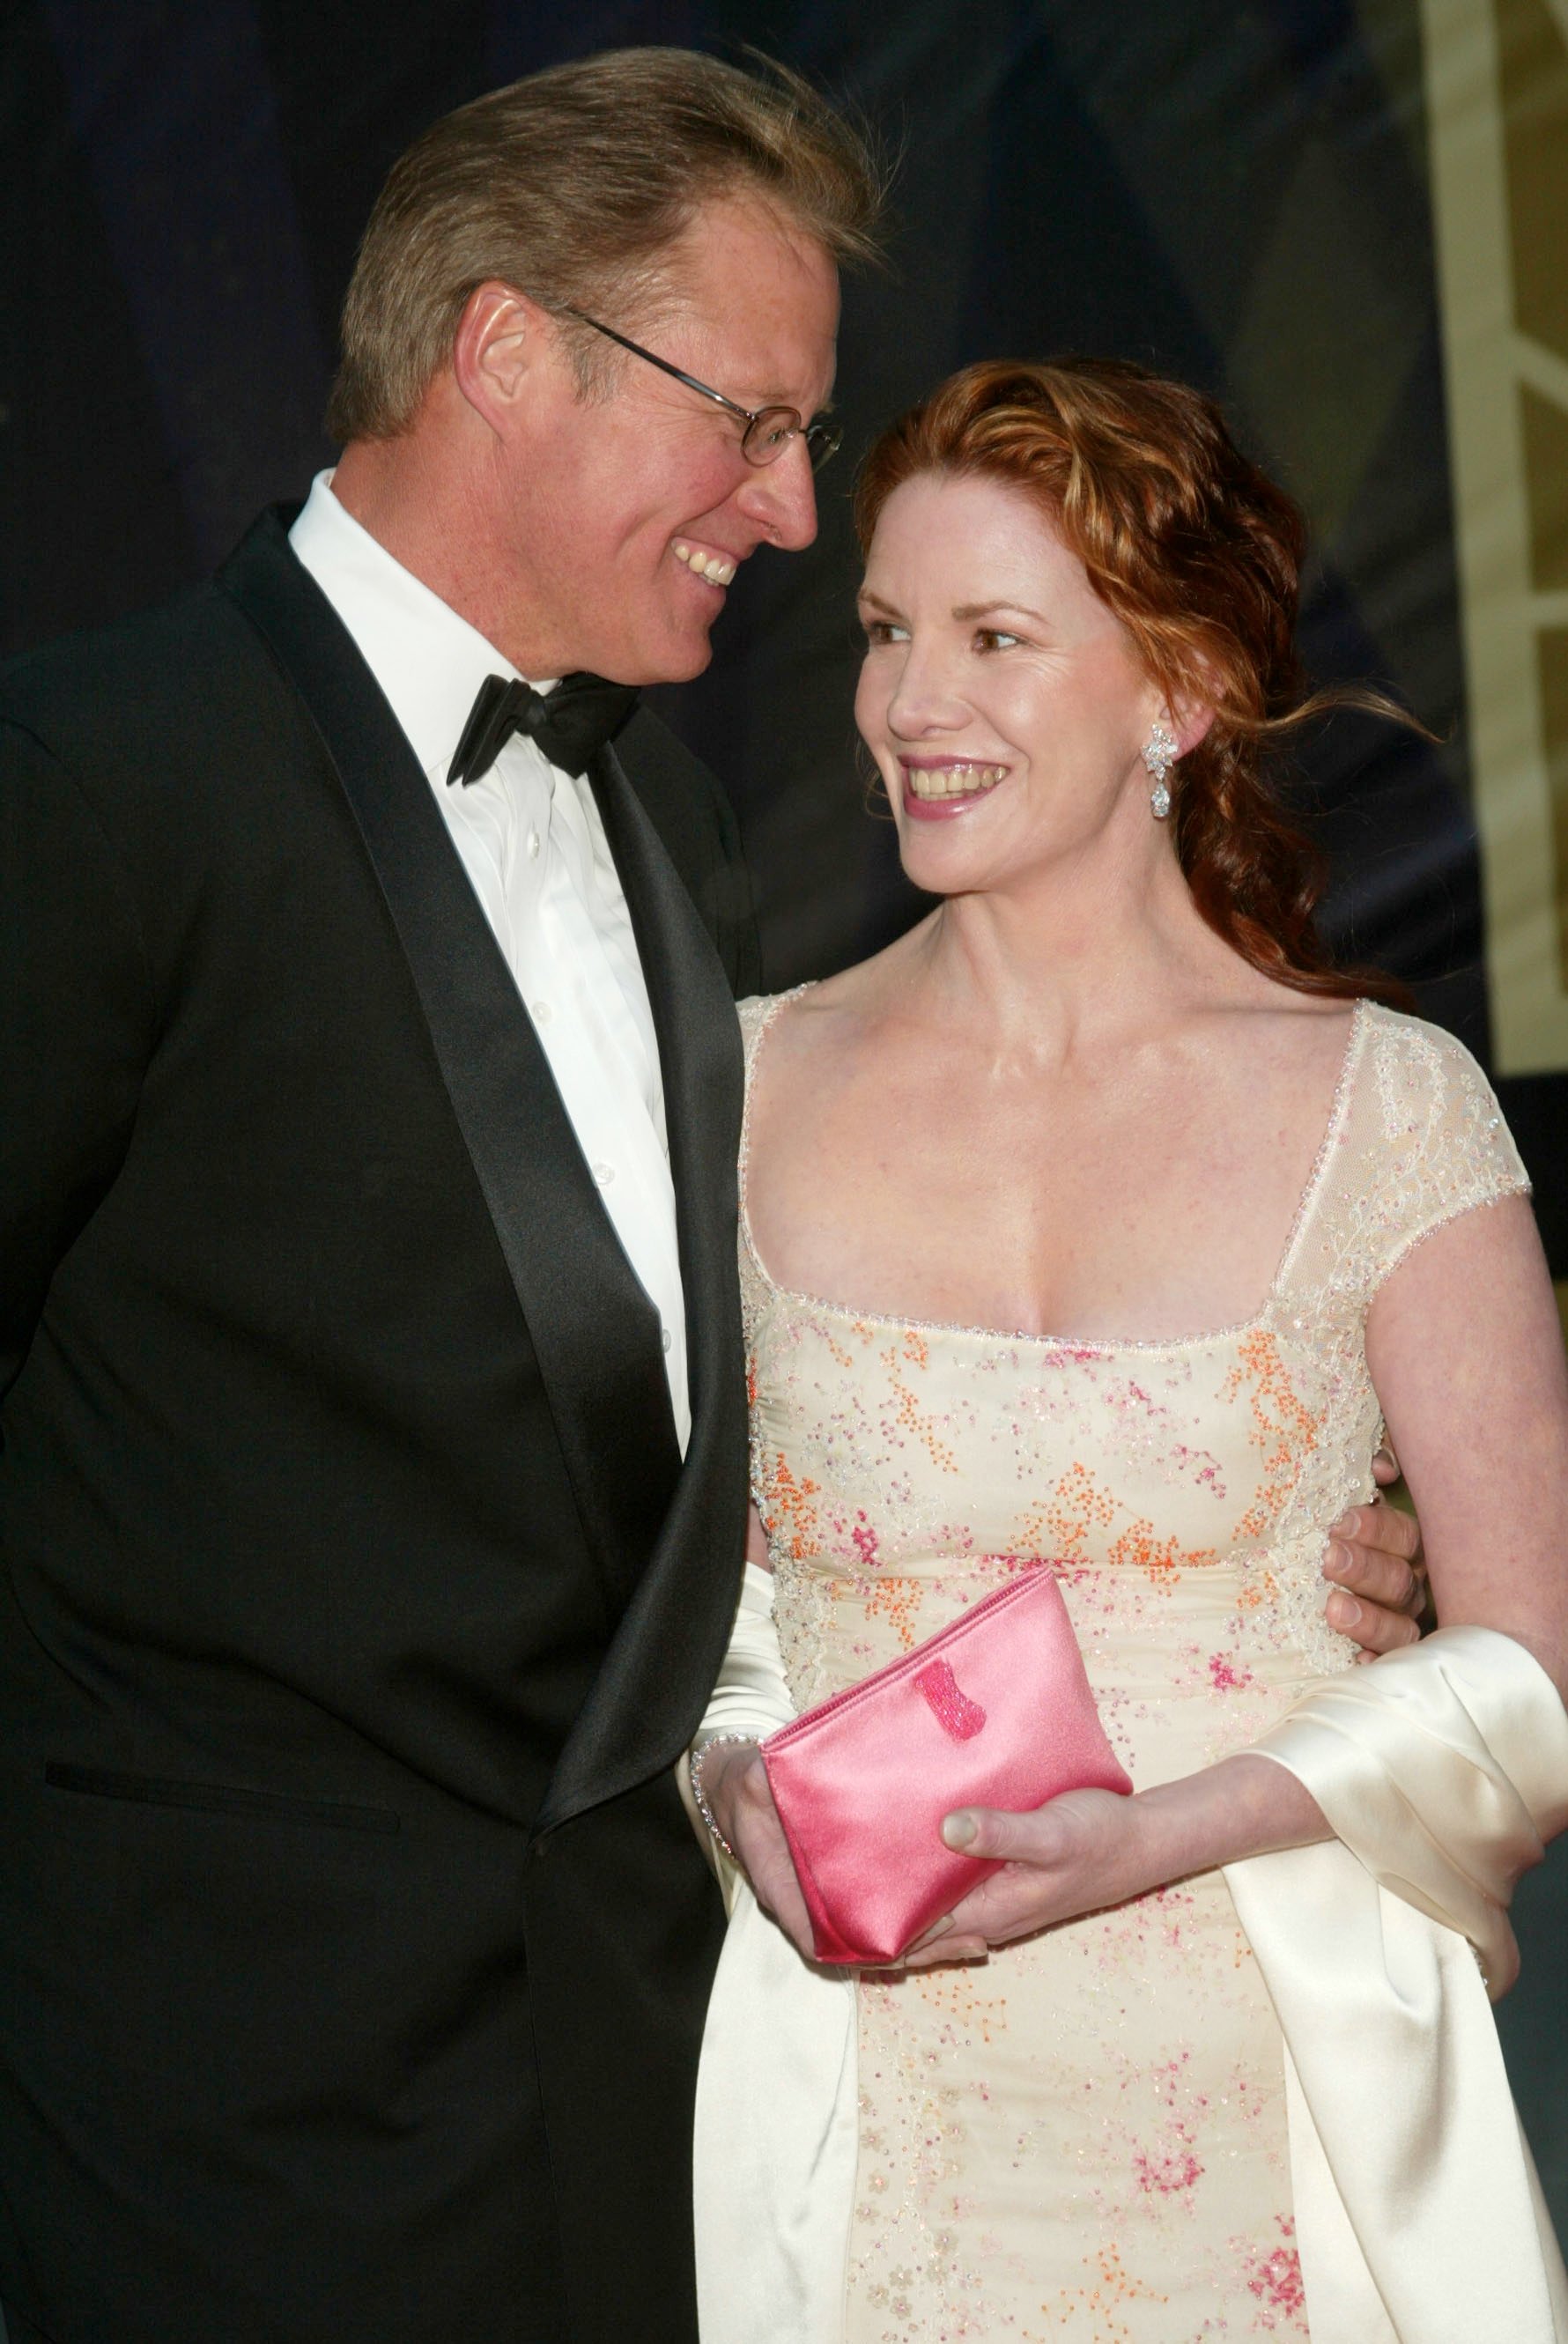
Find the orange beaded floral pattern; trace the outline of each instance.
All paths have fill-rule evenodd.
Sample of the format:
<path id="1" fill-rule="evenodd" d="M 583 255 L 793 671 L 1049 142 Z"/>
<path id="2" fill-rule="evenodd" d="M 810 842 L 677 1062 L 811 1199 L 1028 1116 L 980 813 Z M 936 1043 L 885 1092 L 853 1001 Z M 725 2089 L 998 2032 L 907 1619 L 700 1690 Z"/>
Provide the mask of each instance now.
<path id="1" fill-rule="evenodd" d="M 899 1656 L 1021 1568 L 1057 1571 L 1112 1743 L 1139 1788 L 1176 1778 L 1249 1743 L 1314 1675 L 1347 1666 L 1355 1649 L 1326 1627 L 1320 1565 L 1326 1524 L 1372 1490 L 1370 1464 L 1381 1428 L 1361 1339 L 1367 1304 L 1393 1263 L 1443 1219 L 1523 1187 L 1523 1174 L 1482 1078 L 1457 1044 L 1435 1030 L 1363 1004 L 1358 1014 L 1330 1128 L 1270 1297 L 1251 1322 L 1178 1342 L 1086 1341 L 895 1321 L 774 1286 L 753 1245 L 743 1187 L 741 1268 L 753 1395 L 753 1480 L 775 1570 L 775 1614 L 792 1692 L 803 1708 Z M 995 1953 L 982 1969 L 865 1977 L 858 1992 L 861 2129 L 847 2300 L 847 2344 L 1067 2338 L 1070 2344 L 1198 2344 L 1198 2339 L 1305 2338 L 1308 2317 L 1293 2234 L 1280 2033 L 1221 1875 L 1206 1874 Z M 774 1001 L 744 1006 L 749 1078 Z"/>

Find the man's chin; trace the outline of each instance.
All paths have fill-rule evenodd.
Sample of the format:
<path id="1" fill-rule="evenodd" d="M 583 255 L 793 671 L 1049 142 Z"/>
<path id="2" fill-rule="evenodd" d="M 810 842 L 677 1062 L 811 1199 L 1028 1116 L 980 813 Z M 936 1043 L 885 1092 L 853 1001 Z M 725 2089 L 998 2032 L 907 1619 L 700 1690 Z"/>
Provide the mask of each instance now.
<path id="1" fill-rule="evenodd" d="M 609 679 L 642 689 L 660 685 L 675 685 L 694 680 L 712 663 L 713 647 L 705 633 L 699 638 L 683 637 L 671 641 L 657 651 L 630 652 L 612 666 L 607 665 L 600 671 Z"/>

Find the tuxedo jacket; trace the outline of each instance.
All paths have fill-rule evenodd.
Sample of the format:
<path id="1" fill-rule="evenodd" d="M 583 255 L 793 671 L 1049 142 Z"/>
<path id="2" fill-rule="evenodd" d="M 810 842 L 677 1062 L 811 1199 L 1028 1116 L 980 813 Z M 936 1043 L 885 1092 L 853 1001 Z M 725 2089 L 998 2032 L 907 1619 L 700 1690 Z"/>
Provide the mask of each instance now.
<path id="1" fill-rule="evenodd" d="M 654 1312 L 620 1249 L 514 985 L 410 748 L 356 648 L 270 515 L 216 581 L 156 614 L 28 658 L 0 677 L 0 2297 L 58 2344 L 601 2344 L 692 2337 L 690 2129 L 697 2043 L 722 1915 L 673 1780 L 726 1642 L 744 1551 L 746 1431 L 733 1228 L 741 1076 L 733 992 L 755 987 L 754 935 L 730 818 L 713 779 L 643 711 L 590 772 L 642 953 L 662 1058 L 688 1319 L 693 1430 L 682 1466 Z"/>

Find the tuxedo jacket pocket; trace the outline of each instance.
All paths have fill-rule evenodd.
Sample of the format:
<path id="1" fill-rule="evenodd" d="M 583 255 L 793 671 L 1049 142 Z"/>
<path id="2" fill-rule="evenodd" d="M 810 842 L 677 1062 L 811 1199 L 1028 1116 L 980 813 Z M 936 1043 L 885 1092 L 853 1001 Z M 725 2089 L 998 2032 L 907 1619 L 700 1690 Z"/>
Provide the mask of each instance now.
<path id="1" fill-rule="evenodd" d="M 49 1788 L 88 1796 L 271 1822 L 386 1834 L 400 1833 L 402 1822 L 397 1811 L 375 1805 L 256 1790 L 197 1781 L 50 1762 L 45 1767 L 45 1782 Z"/>

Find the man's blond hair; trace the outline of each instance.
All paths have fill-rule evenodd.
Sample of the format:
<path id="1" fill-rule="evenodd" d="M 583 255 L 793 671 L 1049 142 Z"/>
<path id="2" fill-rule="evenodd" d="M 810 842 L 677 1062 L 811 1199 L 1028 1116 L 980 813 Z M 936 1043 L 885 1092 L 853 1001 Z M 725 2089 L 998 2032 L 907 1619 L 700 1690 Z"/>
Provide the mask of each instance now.
<path id="1" fill-rule="evenodd" d="M 336 441 L 396 437 L 410 426 L 431 379 L 449 361 L 458 321 L 473 289 L 492 278 L 518 287 L 549 308 L 569 304 L 619 324 L 634 324 L 673 290 L 663 265 L 701 206 L 727 199 L 756 198 L 845 266 L 874 258 L 884 177 L 868 138 L 799 76 L 768 60 L 752 73 L 700 53 L 662 46 L 615 50 L 557 66 L 489 94 L 438 121 L 393 166 L 367 227 L 343 311 L 341 365 L 329 407 L 328 428 Z M 602 338 L 584 336 L 573 355 L 585 390 L 612 364 Z"/>

